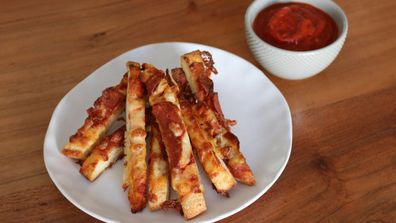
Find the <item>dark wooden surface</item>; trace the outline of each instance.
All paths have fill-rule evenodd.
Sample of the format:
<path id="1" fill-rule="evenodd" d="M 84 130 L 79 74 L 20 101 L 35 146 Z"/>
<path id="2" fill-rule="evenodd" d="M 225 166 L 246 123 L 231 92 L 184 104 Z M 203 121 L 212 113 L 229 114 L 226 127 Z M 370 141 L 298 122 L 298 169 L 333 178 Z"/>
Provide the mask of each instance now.
<path id="1" fill-rule="evenodd" d="M 235 53 L 257 65 L 247 47 L 244 34 L 244 13 L 250 1 L 207 0 L 203 1 L 113 1 L 93 0 L 89 1 L 39 0 L 34 1 L 1 0 L 0 7 L 0 217 L 2 222 L 98 222 L 75 207 L 62 196 L 51 181 L 44 167 L 42 148 L 45 132 L 53 110 L 61 98 L 75 85 L 95 69 L 123 52 L 148 43 L 170 41 L 186 41 L 212 45 Z M 271 189 L 251 206 L 220 222 L 396 222 L 396 9 L 396 2 L 388 0 L 338 0 L 339 5 L 344 9 L 349 19 L 350 30 L 344 48 L 334 63 L 317 77 L 299 81 L 287 81 L 268 75 L 289 101 L 293 117 L 293 148 L 291 158 L 284 172 Z"/>

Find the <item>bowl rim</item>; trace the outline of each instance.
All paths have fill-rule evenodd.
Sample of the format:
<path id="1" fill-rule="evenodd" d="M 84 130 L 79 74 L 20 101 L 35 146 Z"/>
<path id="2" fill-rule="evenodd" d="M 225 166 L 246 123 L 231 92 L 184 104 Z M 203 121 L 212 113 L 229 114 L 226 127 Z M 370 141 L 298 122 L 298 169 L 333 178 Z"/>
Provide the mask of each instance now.
<path id="1" fill-rule="evenodd" d="M 257 35 L 253 29 L 252 25 L 250 23 L 249 18 L 252 14 L 253 6 L 254 6 L 263 2 L 267 2 L 269 0 L 254 0 L 248 7 L 245 13 L 245 27 L 248 32 L 257 40 L 262 44 L 270 48 L 284 53 L 295 54 L 305 54 L 303 55 L 309 54 L 320 53 L 321 51 L 325 51 L 330 48 L 340 44 L 345 40 L 348 30 L 348 20 L 346 14 L 338 4 L 331 0 L 324 0 L 330 3 L 331 7 L 334 7 L 341 15 L 343 28 L 341 33 L 338 36 L 336 40 L 328 45 L 318 49 L 303 51 L 294 51 L 280 48 L 272 45 L 263 40 Z M 304 3 L 308 3 L 304 0 L 292 0 L 288 1 L 280 0 L 276 0 L 271 4 L 280 3 L 297 2 Z M 260 8 L 259 12 L 263 9 L 270 5 Z M 313 5 L 317 8 L 321 9 L 315 5 Z M 319 1 L 325 1 L 321 0 Z"/>

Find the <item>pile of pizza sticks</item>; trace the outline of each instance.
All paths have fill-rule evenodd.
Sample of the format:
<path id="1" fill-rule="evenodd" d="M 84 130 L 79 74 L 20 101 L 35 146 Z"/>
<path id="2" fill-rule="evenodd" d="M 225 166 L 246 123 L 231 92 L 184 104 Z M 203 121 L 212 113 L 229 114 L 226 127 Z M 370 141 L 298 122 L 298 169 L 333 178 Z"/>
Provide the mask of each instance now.
<path id="1" fill-rule="evenodd" d="M 122 188 L 127 191 L 132 213 L 140 212 L 146 205 L 147 199 L 150 210 L 173 207 L 180 209 L 186 219 L 190 219 L 204 212 L 206 208 L 201 181 L 193 152 L 194 151 L 213 187 L 220 194 L 228 196 L 228 191 L 236 185 L 236 180 L 247 185 L 255 185 L 255 179 L 240 149 L 238 139 L 229 129 L 236 122 L 225 119 L 220 106 L 217 93 L 213 89 L 213 83 L 209 75 L 217 73 L 210 52 L 196 50 L 181 56 L 181 68 L 172 69 L 170 73 L 162 71 L 149 64 L 127 63 L 128 72 L 116 86 L 105 89 L 103 93 L 87 111 L 88 115 L 83 125 L 64 147 L 62 153 L 68 157 L 81 161 L 81 174 L 91 181 L 95 180 L 102 172 L 124 156 L 124 167 Z M 112 133 L 107 133 L 111 125 L 125 114 L 126 124 Z M 169 184 L 178 195 L 178 200 L 169 200 Z M 149 156 L 148 163 L 145 156 Z"/>

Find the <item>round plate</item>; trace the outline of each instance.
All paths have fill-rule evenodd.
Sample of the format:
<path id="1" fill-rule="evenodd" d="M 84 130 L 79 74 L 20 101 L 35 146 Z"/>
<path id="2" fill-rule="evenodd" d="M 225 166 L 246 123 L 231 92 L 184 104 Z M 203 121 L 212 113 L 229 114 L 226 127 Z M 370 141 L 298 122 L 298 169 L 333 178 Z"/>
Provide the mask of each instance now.
<path id="1" fill-rule="evenodd" d="M 217 221 L 238 212 L 252 203 L 265 193 L 279 177 L 285 167 L 291 152 L 292 136 L 292 125 L 290 111 L 286 101 L 280 92 L 260 70 L 245 60 L 233 54 L 220 49 L 200 44 L 172 42 L 146 45 L 127 52 L 113 59 L 95 71 L 71 90 L 58 104 L 53 114 L 49 124 L 44 143 L 44 159 L 47 170 L 54 183 L 60 191 L 69 201 L 82 210 L 92 216 L 103 221 L 110 222 L 186 222 L 181 215 L 174 210 L 151 212 L 146 208 L 143 212 L 136 214 L 131 214 L 126 192 L 121 189 L 122 173 L 122 162 L 117 162 L 112 168 L 107 170 L 94 182 L 87 181 L 79 172 L 79 165 L 61 154 L 62 147 L 81 125 L 86 117 L 86 111 L 105 88 L 117 84 L 126 70 L 125 63 L 130 60 L 142 63 L 150 63 L 161 69 L 178 67 L 181 55 L 197 49 L 209 51 L 212 55 L 219 74 L 212 76 L 215 89 L 219 94 L 219 99 L 226 117 L 237 120 L 238 124 L 231 129 L 238 136 L 241 144 L 241 150 L 245 156 L 258 182 L 255 186 L 238 185 L 230 191 L 230 198 L 226 198 L 216 193 L 212 188 L 211 184 L 204 173 L 199 171 L 205 188 L 205 196 L 207 207 L 207 211 L 188 222 L 210 222 Z"/>

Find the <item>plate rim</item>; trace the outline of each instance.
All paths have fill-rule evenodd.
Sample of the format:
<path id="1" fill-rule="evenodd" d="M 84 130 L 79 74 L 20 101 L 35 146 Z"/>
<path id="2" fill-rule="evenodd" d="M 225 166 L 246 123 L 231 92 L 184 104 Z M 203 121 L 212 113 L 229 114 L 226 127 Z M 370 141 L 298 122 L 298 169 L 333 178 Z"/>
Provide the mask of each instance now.
<path id="1" fill-rule="evenodd" d="M 290 141 L 288 151 L 286 158 L 272 181 L 257 194 L 239 207 L 222 213 L 212 219 L 201 221 L 202 222 L 215 222 L 231 216 L 239 212 L 254 203 L 270 189 L 283 173 L 287 165 L 291 155 L 293 140 L 293 128 L 291 112 L 289 105 L 284 96 L 278 88 L 267 76 L 262 70 L 244 58 L 226 50 L 220 49 L 220 48 L 204 44 L 189 42 L 169 41 L 171 42 L 157 42 L 145 44 L 129 50 L 119 55 L 114 57 L 91 72 L 83 79 L 81 80 L 68 91 L 59 101 L 52 112 L 44 139 L 43 148 L 43 157 L 46 170 L 51 180 L 55 185 L 56 187 L 66 199 L 76 207 L 85 213 L 99 220 L 106 222 L 119 222 L 108 218 L 104 217 L 93 212 L 80 205 L 80 204 L 68 195 L 59 184 L 48 167 L 48 162 L 46 156 L 47 146 L 49 138 L 49 131 L 54 121 L 54 116 L 59 108 L 62 101 L 81 84 L 91 77 L 91 75 L 114 60 L 127 54 L 132 51 L 147 47 L 152 47 L 156 45 L 180 45 L 178 44 L 187 45 L 192 45 L 202 47 L 213 48 L 222 52 L 236 57 L 244 62 L 249 64 L 262 74 L 262 75 L 269 83 L 273 85 L 286 107 L 287 114 L 287 121 L 290 127 L 289 131 Z"/>

